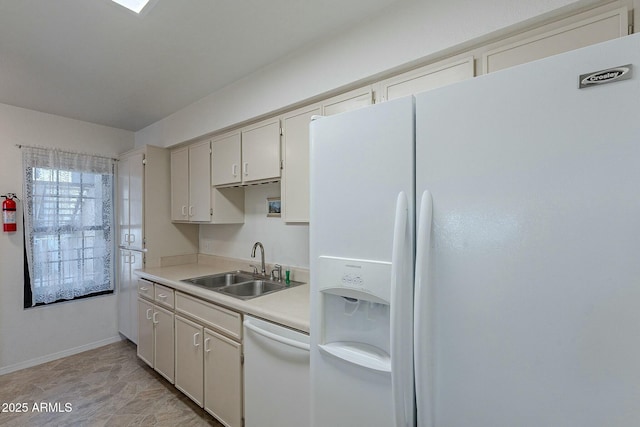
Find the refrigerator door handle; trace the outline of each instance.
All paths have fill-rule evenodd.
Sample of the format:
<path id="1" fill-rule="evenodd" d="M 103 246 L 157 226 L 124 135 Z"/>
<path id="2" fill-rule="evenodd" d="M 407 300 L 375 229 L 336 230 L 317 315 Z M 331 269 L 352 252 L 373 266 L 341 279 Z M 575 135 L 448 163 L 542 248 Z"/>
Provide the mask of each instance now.
<path id="1" fill-rule="evenodd" d="M 410 291 L 405 290 L 407 283 L 403 279 L 407 273 L 405 266 L 405 257 L 409 255 L 406 250 L 408 226 L 408 200 L 405 192 L 401 191 L 397 197 L 395 214 L 391 272 L 391 309 L 390 313 L 391 347 L 391 382 L 394 405 L 394 416 L 398 427 L 407 425 L 412 416 L 407 413 L 412 410 L 413 388 L 411 370 L 411 342 L 412 338 L 411 332 L 406 329 L 411 327 L 410 317 L 406 317 L 411 311 Z"/>
<path id="2" fill-rule="evenodd" d="M 414 298 L 414 366 L 417 419 L 418 426 L 433 427 L 432 394 L 432 387 L 431 338 L 431 329 L 429 312 L 430 292 L 430 285 L 428 279 L 429 271 L 428 266 L 430 255 L 433 208 L 432 194 L 426 189 L 421 196 L 420 211 L 417 227 Z"/>

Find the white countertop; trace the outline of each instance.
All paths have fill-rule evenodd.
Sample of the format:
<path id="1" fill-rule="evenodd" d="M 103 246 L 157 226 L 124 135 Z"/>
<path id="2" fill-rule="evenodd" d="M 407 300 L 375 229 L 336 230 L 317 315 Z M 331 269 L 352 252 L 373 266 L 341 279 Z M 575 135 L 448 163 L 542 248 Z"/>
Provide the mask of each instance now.
<path id="1" fill-rule="evenodd" d="M 135 271 L 137 275 L 148 280 L 159 283 L 219 305 L 296 329 L 308 333 L 309 329 L 309 285 L 305 284 L 248 300 L 239 299 L 183 282 L 181 280 L 229 271 L 228 266 L 219 266 L 204 264 L 184 264 L 166 267 L 154 267 Z"/>

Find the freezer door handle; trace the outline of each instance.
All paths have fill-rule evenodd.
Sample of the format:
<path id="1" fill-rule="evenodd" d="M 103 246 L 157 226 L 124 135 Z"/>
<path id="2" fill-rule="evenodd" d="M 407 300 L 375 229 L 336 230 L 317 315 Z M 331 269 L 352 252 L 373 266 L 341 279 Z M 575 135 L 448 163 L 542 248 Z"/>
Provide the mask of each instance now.
<path id="1" fill-rule="evenodd" d="M 408 200 L 406 193 L 402 191 L 397 195 L 394 228 L 391 273 L 391 310 L 390 314 L 391 330 L 391 383 L 394 402 L 394 414 L 397 426 L 407 426 L 412 422 L 413 383 L 411 341 L 413 337 L 411 331 L 412 324 L 410 315 L 412 304 L 411 299 L 412 291 L 405 280 L 411 267 L 407 265 L 406 257 L 411 255 L 407 245 L 411 240 L 408 236 L 409 217 Z"/>
<path id="2" fill-rule="evenodd" d="M 432 397 L 432 369 L 430 344 L 431 340 L 431 327 L 428 307 L 431 298 L 428 266 L 430 255 L 433 208 L 432 194 L 426 189 L 422 194 L 417 229 L 414 298 L 414 325 L 413 329 L 414 337 L 415 388 L 418 425 L 429 427 L 433 426 Z"/>

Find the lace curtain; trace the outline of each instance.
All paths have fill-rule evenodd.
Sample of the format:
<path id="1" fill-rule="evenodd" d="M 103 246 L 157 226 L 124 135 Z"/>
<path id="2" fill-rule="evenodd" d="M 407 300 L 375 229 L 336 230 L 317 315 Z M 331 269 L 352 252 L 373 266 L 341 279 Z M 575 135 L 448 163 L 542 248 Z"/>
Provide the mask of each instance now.
<path id="1" fill-rule="evenodd" d="M 114 230 L 113 205 L 113 190 L 114 160 L 109 158 L 35 147 L 22 147 L 24 178 L 24 224 L 27 265 L 31 283 L 32 305 L 71 299 L 114 289 L 114 275 L 113 234 Z"/>

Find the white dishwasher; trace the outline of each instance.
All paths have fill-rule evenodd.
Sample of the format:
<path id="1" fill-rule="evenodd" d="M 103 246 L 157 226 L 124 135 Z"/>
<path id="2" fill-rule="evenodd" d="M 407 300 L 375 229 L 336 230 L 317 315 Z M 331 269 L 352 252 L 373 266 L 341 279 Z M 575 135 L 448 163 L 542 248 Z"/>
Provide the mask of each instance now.
<path id="1" fill-rule="evenodd" d="M 308 426 L 310 421 L 309 336 L 301 332 L 250 316 L 245 316 L 244 325 L 244 410 L 246 427 L 299 427 Z"/>

